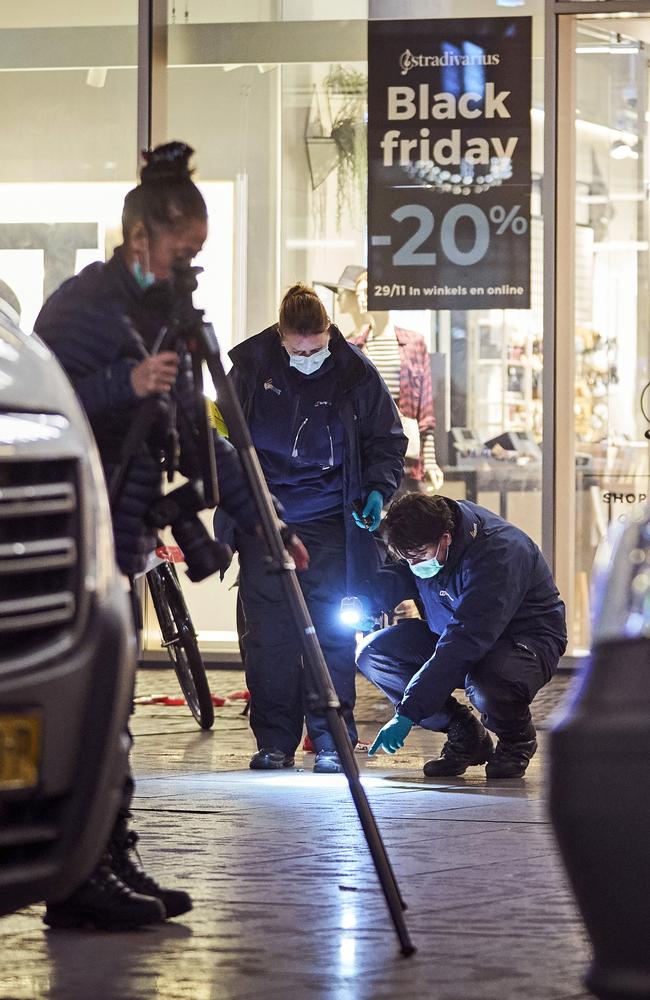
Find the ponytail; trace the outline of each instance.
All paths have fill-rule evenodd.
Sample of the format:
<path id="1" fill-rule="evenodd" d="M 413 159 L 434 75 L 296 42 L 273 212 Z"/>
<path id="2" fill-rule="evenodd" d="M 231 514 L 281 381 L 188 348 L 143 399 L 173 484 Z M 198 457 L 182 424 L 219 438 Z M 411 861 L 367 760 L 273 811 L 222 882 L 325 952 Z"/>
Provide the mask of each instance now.
<path id="1" fill-rule="evenodd" d="M 281 302 L 279 314 L 279 328 L 281 332 L 297 332 L 303 335 L 316 334 L 327 331 L 330 325 L 330 321 L 325 308 L 319 297 L 313 289 L 301 283 L 297 283 L 288 289 Z"/>

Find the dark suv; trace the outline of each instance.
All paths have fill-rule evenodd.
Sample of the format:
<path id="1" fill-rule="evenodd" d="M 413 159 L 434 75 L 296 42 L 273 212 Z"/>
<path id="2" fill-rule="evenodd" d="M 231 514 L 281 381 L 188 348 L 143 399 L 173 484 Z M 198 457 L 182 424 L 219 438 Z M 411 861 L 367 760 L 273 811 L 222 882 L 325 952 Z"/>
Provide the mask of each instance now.
<path id="1" fill-rule="evenodd" d="M 125 723 L 128 715 L 135 667 L 135 650 L 127 592 L 114 564 L 112 530 L 102 469 L 89 426 L 67 378 L 49 351 L 36 337 L 23 335 L 0 299 L 0 915 L 39 900 L 64 896 L 91 872 L 107 840 L 117 808 L 126 764 Z"/>

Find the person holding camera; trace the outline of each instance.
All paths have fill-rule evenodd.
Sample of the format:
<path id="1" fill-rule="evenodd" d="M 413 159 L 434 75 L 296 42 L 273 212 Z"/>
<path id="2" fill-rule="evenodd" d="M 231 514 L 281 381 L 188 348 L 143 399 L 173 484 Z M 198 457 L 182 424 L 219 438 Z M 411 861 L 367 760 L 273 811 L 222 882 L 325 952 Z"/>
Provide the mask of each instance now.
<path id="1" fill-rule="evenodd" d="M 188 164 L 194 150 L 182 143 L 172 141 L 146 154 L 140 184 L 127 194 L 122 214 L 123 242 L 107 263 L 93 263 L 65 283 L 45 302 L 34 328 L 61 362 L 79 395 L 96 438 L 107 481 L 111 482 L 118 468 L 123 473 L 119 493 L 111 502 L 116 556 L 120 571 L 130 579 L 144 570 L 146 559 L 157 545 L 157 530 L 150 514 L 162 495 L 162 458 L 178 455 L 178 468 L 188 479 L 200 475 L 195 406 L 189 360 L 172 349 L 156 352 L 174 309 L 172 273 L 177 266 L 189 266 L 202 247 L 207 234 L 207 208 Z M 128 825 L 134 781 L 129 773 L 125 778 L 123 801 L 106 851 L 92 877 L 65 900 L 48 903 L 44 922 L 54 927 L 90 924 L 100 927 L 128 928 L 179 915 L 192 908 L 187 892 L 162 888 L 133 859 L 138 836 Z M 236 518 L 241 532 L 255 533 L 258 516 L 233 447 L 215 434 L 213 438 L 220 480 L 221 502 Z M 147 433 L 126 458 L 124 443 L 144 406 L 153 407 Z"/>
<path id="2" fill-rule="evenodd" d="M 425 620 L 409 619 L 368 635 L 357 650 L 357 662 L 360 672 L 389 697 L 397 713 L 381 730 L 368 752 L 395 752 L 402 747 L 413 725 L 448 734 L 439 758 L 424 763 L 424 774 L 430 777 L 458 776 L 471 766 L 485 765 L 487 779 L 522 777 L 538 746 L 529 706 L 538 690 L 552 679 L 567 643 L 565 608 L 541 550 L 523 531 L 476 503 L 409 492 L 393 501 L 383 523 L 388 544 L 398 559 L 368 578 L 362 602 L 368 614 L 392 606 L 409 597 L 418 600 Z M 455 688 L 463 688 L 482 720 L 452 696 Z M 499 738 L 495 749 L 488 729 Z"/>
<path id="3" fill-rule="evenodd" d="M 360 573 L 365 574 L 368 564 L 380 566 L 380 549 L 372 533 L 379 526 L 382 508 L 401 481 L 406 442 L 396 408 L 375 367 L 332 326 L 322 303 L 312 288 L 296 283 L 283 297 L 277 323 L 236 346 L 230 353 L 233 364 L 231 374 L 267 483 L 284 508 L 284 517 L 305 544 L 310 556 L 309 567 L 298 577 L 337 694 L 352 743 L 358 740 L 353 715 L 355 696 L 355 638 L 339 619 L 340 599 L 355 592 Z M 240 597 L 245 619 L 243 642 L 247 684 L 251 695 L 250 722 L 259 748 L 250 761 L 250 768 L 268 770 L 292 766 L 306 716 L 308 733 L 316 750 L 314 772 L 330 773 L 342 770 L 323 712 L 310 703 L 310 691 L 304 691 L 300 642 L 278 575 L 266 570 L 258 547 L 241 535 L 238 540 L 240 567 Z"/>

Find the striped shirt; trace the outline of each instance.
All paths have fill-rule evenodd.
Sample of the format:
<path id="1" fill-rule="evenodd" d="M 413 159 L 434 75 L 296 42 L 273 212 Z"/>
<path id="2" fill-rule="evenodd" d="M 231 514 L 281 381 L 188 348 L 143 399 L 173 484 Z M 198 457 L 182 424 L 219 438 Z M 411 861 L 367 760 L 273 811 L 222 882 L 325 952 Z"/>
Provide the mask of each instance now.
<path id="1" fill-rule="evenodd" d="M 422 479 L 425 469 L 434 469 L 436 465 L 434 430 L 435 423 L 429 361 L 424 338 L 414 332 L 400 330 L 399 334 L 394 325 L 390 322 L 380 334 L 374 336 L 371 327 L 365 328 L 359 337 L 351 340 L 368 355 L 385 382 L 394 401 L 403 415 L 417 419 L 420 427 L 421 461 L 408 471 L 416 479 Z"/>
<path id="2" fill-rule="evenodd" d="M 372 331 L 369 335 L 366 344 L 366 354 L 375 366 L 386 384 L 395 403 L 399 406 L 400 384 L 400 350 L 392 324 L 378 336 L 373 336 Z"/>

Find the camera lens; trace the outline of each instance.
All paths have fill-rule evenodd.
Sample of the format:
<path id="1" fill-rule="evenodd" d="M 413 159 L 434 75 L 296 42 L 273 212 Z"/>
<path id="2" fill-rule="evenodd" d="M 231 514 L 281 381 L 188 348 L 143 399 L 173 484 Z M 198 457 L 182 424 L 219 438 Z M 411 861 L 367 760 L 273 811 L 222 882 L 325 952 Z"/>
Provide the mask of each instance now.
<path id="1" fill-rule="evenodd" d="M 171 527 L 174 537 L 183 553 L 187 568 L 187 575 L 192 582 L 198 582 L 217 572 L 225 572 L 229 566 L 232 559 L 232 552 L 229 547 L 212 539 L 203 524 L 197 516 L 178 520 L 172 523 Z"/>

